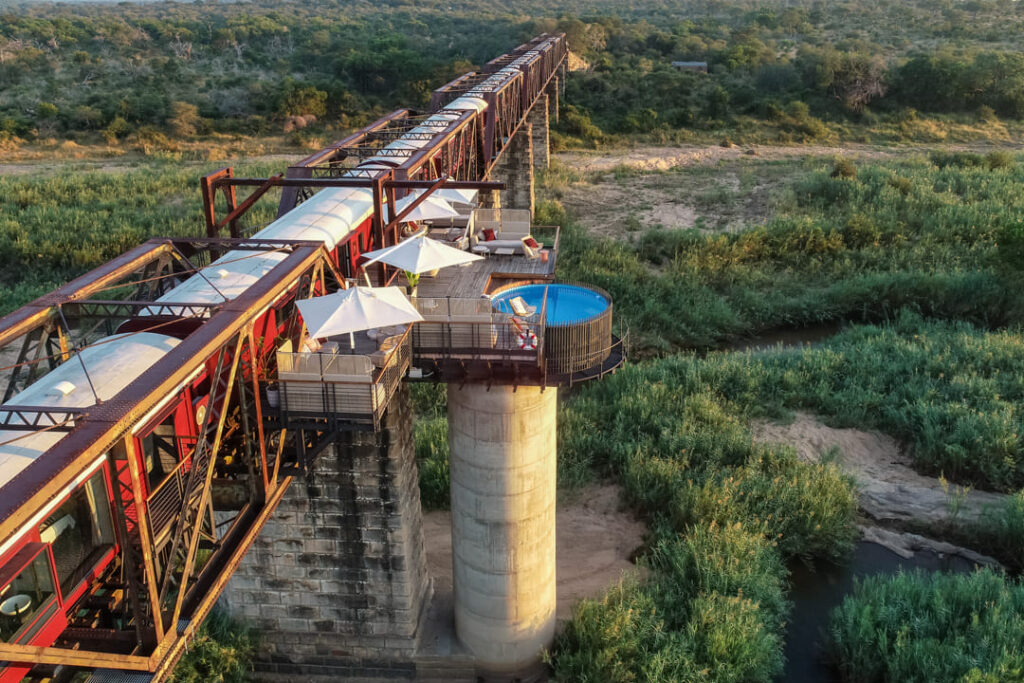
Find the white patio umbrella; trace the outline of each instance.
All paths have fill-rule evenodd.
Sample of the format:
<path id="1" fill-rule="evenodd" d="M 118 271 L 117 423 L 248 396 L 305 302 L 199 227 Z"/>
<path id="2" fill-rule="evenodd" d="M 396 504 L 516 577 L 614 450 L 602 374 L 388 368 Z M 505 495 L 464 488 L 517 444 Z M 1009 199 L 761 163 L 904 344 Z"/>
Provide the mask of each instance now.
<path id="1" fill-rule="evenodd" d="M 403 218 L 403 222 L 421 221 L 457 217 L 459 213 L 446 201 L 433 195 L 428 197 L 407 215 Z M 396 216 L 400 214 L 407 207 L 419 197 L 411 194 L 395 201 Z M 385 206 L 385 214 L 389 223 L 391 218 Z"/>
<path id="2" fill-rule="evenodd" d="M 296 302 L 311 338 L 326 337 L 348 333 L 350 337 L 350 345 L 354 348 L 354 332 L 376 328 L 422 321 L 422 317 L 398 287 L 371 288 L 367 287 L 351 287 L 332 294 Z"/>
<path id="3" fill-rule="evenodd" d="M 442 199 L 450 203 L 455 203 L 475 206 L 478 194 L 478 190 L 455 188 L 440 188 L 432 193 L 429 197 L 434 198 Z M 418 196 L 427 190 L 412 190 L 411 195 Z"/>
<path id="4" fill-rule="evenodd" d="M 426 236 L 426 232 L 421 232 L 390 247 L 365 253 L 364 256 L 368 259 L 363 265 L 364 269 L 369 264 L 380 261 L 414 274 L 428 272 L 450 266 L 481 260 L 482 256 L 451 247 Z"/>

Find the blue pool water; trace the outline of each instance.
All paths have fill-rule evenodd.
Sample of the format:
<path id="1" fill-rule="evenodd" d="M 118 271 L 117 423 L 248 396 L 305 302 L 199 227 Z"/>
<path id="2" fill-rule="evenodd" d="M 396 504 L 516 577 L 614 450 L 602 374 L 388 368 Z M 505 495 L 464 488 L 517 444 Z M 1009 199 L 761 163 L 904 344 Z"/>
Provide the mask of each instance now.
<path id="1" fill-rule="evenodd" d="M 545 289 L 547 292 L 546 323 L 555 325 L 573 322 L 581 322 L 593 318 L 607 309 L 610 302 L 602 295 L 586 288 L 565 284 L 536 284 L 521 286 L 506 290 L 492 297 L 492 304 L 496 310 L 507 313 L 513 312 L 509 302 L 514 297 L 521 296 L 528 306 L 534 307 L 539 311 L 543 301 Z"/>

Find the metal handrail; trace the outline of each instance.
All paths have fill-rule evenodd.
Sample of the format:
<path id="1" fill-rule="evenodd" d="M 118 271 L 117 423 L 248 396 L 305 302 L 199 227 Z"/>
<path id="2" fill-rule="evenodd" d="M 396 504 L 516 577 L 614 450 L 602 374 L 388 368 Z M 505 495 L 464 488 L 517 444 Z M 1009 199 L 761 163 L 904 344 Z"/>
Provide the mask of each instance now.
<path id="1" fill-rule="evenodd" d="M 542 315 L 517 316 L 494 310 L 489 299 L 441 297 L 414 300 L 418 308 L 424 316 L 439 316 L 440 320 L 426 320 L 416 323 L 413 329 L 413 353 L 422 357 L 468 360 L 478 359 L 524 362 L 540 366 L 543 356 L 544 323 Z M 538 340 L 537 349 L 521 349 L 517 340 L 525 325 L 531 327 Z M 467 313 L 453 312 L 453 304 L 465 301 Z M 487 319 L 471 320 L 452 320 L 463 315 L 470 317 L 479 316 Z"/>
<path id="2" fill-rule="evenodd" d="M 369 356 L 352 354 L 302 354 L 292 353 L 280 355 L 296 357 L 317 356 L 316 377 L 281 379 L 281 363 L 278 364 L 278 376 L 276 380 L 283 390 L 280 394 L 282 414 L 317 412 L 332 415 L 370 415 L 376 425 L 410 365 L 412 356 L 410 328 L 406 328 L 396 346 L 386 355 L 382 368 L 374 367 Z M 330 362 L 336 358 L 364 358 L 372 367 L 366 375 L 367 382 L 342 379 L 343 375 L 331 373 Z M 303 397 L 317 404 L 308 410 L 290 407 L 288 386 L 305 385 L 321 387 L 319 394 L 308 394 Z M 369 400 L 369 411 L 361 409 L 359 403 Z M 354 407 L 350 412 L 341 409 L 349 406 Z M 326 357 L 328 366 L 323 365 Z"/>

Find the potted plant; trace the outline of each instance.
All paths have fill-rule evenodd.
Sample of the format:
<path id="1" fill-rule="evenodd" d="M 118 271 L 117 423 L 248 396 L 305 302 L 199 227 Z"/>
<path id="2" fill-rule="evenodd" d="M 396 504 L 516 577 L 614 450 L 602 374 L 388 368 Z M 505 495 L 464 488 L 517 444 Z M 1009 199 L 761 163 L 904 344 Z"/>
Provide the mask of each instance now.
<path id="1" fill-rule="evenodd" d="M 420 279 L 420 274 L 407 271 L 404 272 L 407 282 L 407 292 L 410 297 L 417 297 L 418 284 Z"/>

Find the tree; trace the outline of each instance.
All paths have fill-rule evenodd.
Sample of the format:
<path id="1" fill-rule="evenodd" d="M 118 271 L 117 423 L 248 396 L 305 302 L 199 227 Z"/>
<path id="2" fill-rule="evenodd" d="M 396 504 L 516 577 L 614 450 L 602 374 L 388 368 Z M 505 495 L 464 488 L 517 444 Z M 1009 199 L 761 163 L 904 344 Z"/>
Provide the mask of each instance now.
<path id="1" fill-rule="evenodd" d="M 1018 119 L 1024 118 L 1024 56 L 1019 53 L 999 52 L 986 52 L 977 55 L 972 66 L 968 71 L 969 87 L 970 91 L 977 94 L 978 103 L 988 105 L 1001 115 Z"/>
<path id="2" fill-rule="evenodd" d="M 963 91 L 967 62 L 948 54 L 914 56 L 895 71 L 893 94 L 901 103 L 925 111 L 952 112 L 967 106 L 967 94 Z"/>
<path id="3" fill-rule="evenodd" d="M 885 81 L 886 69 L 884 61 L 879 57 L 863 53 L 851 53 L 838 51 L 830 48 L 822 49 L 802 49 L 796 61 L 806 85 L 816 90 L 822 90 L 840 101 L 849 109 L 856 112 L 862 111 L 871 101 L 884 95 L 887 88 Z"/>
<path id="4" fill-rule="evenodd" d="M 37 109 L 37 116 L 41 119 L 53 119 L 57 117 L 59 110 L 55 104 L 48 102 L 40 102 Z"/>
<path id="5" fill-rule="evenodd" d="M 104 138 L 108 144 L 112 145 L 117 143 L 120 137 L 130 132 L 131 128 L 127 121 L 122 116 L 116 116 L 103 131 Z"/>
<path id="6" fill-rule="evenodd" d="M 171 115 L 168 121 L 169 126 L 174 134 L 179 137 L 187 137 L 195 134 L 200 120 L 197 105 L 179 101 L 171 104 Z"/>
<path id="7" fill-rule="evenodd" d="M 884 95 L 886 91 L 885 76 L 885 65 L 881 58 L 864 54 L 853 53 L 844 55 L 836 72 L 830 89 L 833 95 L 852 111 L 861 112 L 871 101 Z"/>
<path id="8" fill-rule="evenodd" d="M 327 93 L 312 86 L 300 86 L 289 80 L 285 84 L 275 111 L 279 116 L 300 116 L 313 115 L 321 119 L 326 113 Z"/>
<path id="9" fill-rule="evenodd" d="M 93 107 L 85 105 L 82 105 L 75 108 L 72 113 L 72 120 L 75 126 L 80 129 L 96 129 L 102 124 L 103 115 L 101 111 Z"/>

